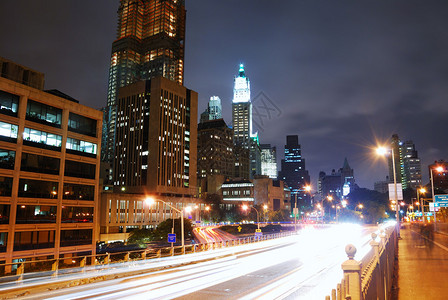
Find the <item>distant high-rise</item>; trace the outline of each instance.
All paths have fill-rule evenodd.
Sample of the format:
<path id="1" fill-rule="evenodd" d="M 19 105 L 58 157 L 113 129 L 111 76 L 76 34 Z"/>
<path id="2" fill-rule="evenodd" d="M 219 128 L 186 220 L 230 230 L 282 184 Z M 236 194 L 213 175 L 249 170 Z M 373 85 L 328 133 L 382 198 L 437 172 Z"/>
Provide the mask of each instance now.
<path id="1" fill-rule="evenodd" d="M 236 158 L 235 163 L 235 177 L 247 178 L 251 176 L 250 155 L 252 128 L 252 106 L 250 98 L 250 82 L 245 73 L 244 65 L 240 64 L 239 73 L 234 79 L 234 94 L 232 102 L 232 116 L 234 136 L 235 154 Z"/>
<path id="2" fill-rule="evenodd" d="M 420 158 L 418 157 L 418 153 L 415 149 L 415 146 L 411 140 L 403 142 L 399 139 L 398 134 L 394 134 L 391 139 L 391 147 L 393 150 L 395 162 L 396 170 L 396 177 L 397 183 L 402 183 L 403 189 L 410 188 L 416 189 L 422 184 L 421 173 L 421 165 Z M 393 170 L 392 159 L 390 157 L 389 162 L 389 177 L 392 181 L 394 177 Z"/>
<path id="3" fill-rule="evenodd" d="M 217 96 L 211 96 L 207 107 L 203 113 L 201 113 L 200 120 L 201 124 L 202 123 L 209 120 L 213 120 L 222 119 L 222 110 L 221 99 Z"/>
<path id="4" fill-rule="evenodd" d="M 260 145 L 261 149 L 261 175 L 266 175 L 273 179 L 277 179 L 278 172 L 277 171 L 276 146 L 273 147 L 272 148 L 270 144 L 262 144 Z"/>
<path id="5" fill-rule="evenodd" d="M 280 179 L 285 181 L 291 189 L 291 203 L 292 207 L 306 206 L 310 205 L 310 195 L 306 192 L 304 187 L 310 183 L 310 177 L 308 172 L 305 168 L 305 159 L 302 158 L 301 151 L 301 146 L 298 142 L 298 135 L 291 135 L 287 137 L 287 142 L 285 146 L 285 158 L 281 162 L 281 171 L 279 175 Z"/>
<path id="6" fill-rule="evenodd" d="M 212 120 L 222 119 L 222 110 L 221 99 L 217 96 L 212 96 L 209 101 L 208 107 L 209 113 L 209 119 Z"/>
<path id="7" fill-rule="evenodd" d="M 347 158 L 345 158 L 342 168 L 339 169 L 337 173 L 335 169 L 332 170 L 331 174 L 327 174 L 322 171 L 319 173 L 318 184 L 318 191 L 322 198 L 329 196 L 335 196 L 340 199 L 343 197 L 348 195 L 353 189 L 355 184 L 354 175 L 354 171 L 350 166 L 348 162 Z"/>
<path id="8" fill-rule="evenodd" d="M 112 162 L 115 142 L 116 109 L 118 92 L 119 88 L 123 87 L 140 80 L 145 80 L 160 76 L 176 82 L 181 85 L 183 84 L 184 51 L 185 29 L 185 1 L 179 0 L 121 0 L 118 12 L 118 23 L 117 38 L 113 43 L 110 63 L 107 108 L 103 111 L 106 133 L 103 138 L 102 145 L 102 160 Z"/>

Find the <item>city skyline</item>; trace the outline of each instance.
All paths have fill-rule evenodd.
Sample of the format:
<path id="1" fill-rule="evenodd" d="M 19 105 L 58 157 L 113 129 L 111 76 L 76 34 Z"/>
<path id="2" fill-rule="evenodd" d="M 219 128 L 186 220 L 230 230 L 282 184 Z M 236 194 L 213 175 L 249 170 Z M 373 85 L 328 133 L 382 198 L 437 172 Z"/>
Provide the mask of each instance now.
<path id="1" fill-rule="evenodd" d="M 418 149 L 422 164 L 423 184 L 428 182 L 427 166 L 436 160 L 447 159 L 448 142 L 439 137 L 438 132 L 446 132 L 448 126 L 444 120 L 447 110 L 443 97 L 447 93 L 446 74 L 448 44 L 444 30 L 448 22 L 443 16 L 447 3 L 435 0 L 431 6 L 414 1 L 400 1 L 393 4 L 382 1 L 374 4 L 320 1 L 309 3 L 291 3 L 280 6 L 267 1 L 244 3 L 229 1 L 225 3 L 200 1 L 186 1 L 188 13 L 186 34 L 185 85 L 199 92 L 199 112 L 204 110 L 211 95 L 218 95 L 222 100 L 224 120 L 230 124 L 233 77 L 238 64 L 244 63 L 252 83 L 252 99 L 265 95 L 258 103 L 275 104 L 277 109 L 271 118 L 253 119 L 257 124 L 261 143 L 269 143 L 278 147 L 281 154 L 285 135 L 299 135 L 315 190 L 318 172 L 331 169 L 345 157 L 349 159 L 359 185 L 372 189 L 375 181 L 384 180 L 387 173 L 387 162 L 377 160 L 367 147 L 375 145 L 375 138 L 384 141 L 396 133 L 405 140 L 412 140 Z M 97 108 L 105 106 L 107 98 L 107 82 L 111 42 L 115 39 L 116 17 L 119 1 L 98 1 L 87 6 L 75 1 L 47 1 L 45 7 L 34 1 L 8 1 L 0 5 L 9 13 L 2 19 L 1 34 L 7 42 L 0 44 L 0 55 L 46 74 L 46 89 L 57 88 L 85 104 Z M 20 13 L 24 20 L 20 25 L 13 20 Z M 234 20 L 246 20 L 242 25 Z M 264 22 L 269 18 L 276 22 Z"/>

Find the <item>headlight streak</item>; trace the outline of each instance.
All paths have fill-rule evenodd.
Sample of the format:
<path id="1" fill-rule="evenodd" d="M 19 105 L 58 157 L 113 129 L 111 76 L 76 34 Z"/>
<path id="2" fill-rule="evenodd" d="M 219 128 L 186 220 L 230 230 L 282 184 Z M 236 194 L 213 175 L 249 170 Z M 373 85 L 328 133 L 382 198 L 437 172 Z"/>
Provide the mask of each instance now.
<path id="1" fill-rule="evenodd" d="M 74 299 L 78 298 L 107 299 L 164 299 L 178 297 L 189 294 L 256 272 L 260 272 L 264 269 L 272 268 L 279 264 L 295 261 L 298 267 L 283 275 L 273 279 L 267 283 L 261 284 L 247 294 L 237 295 L 243 299 L 272 299 L 298 293 L 302 296 L 308 295 L 306 299 L 324 298 L 328 293 L 342 277 L 341 263 L 347 259 L 344 249 L 348 243 L 354 244 L 358 250 L 355 259 L 359 260 L 370 250 L 370 234 L 365 234 L 374 230 L 356 225 L 346 224 L 329 226 L 324 228 L 306 227 L 299 234 L 278 239 L 226 248 L 221 248 L 211 251 L 144 261 L 137 261 L 126 264 L 117 264 L 112 268 L 98 271 L 97 276 L 122 272 L 129 272 L 130 267 L 134 270 L 172 266 L 208 259 L 214 259 L 210 261 L 204 261 L 191 265 L 178 266 L 171 269 L 159 271 L 73 288 L 74 293 L 69 294 L 67 289 L 63 296 L 58 296 L 51 299 Z M 299 288 L 309 284 L 314 284 L 312 291 L 307 292 Z M 92 274 L 76 275 L 76 279 L 93 276 Z M 394 225 L 389 223 L 386 228 Z M 59 290 L 61 295 L 65 290 Z M 214 230 L 210 229 L 211 235 Z"/>

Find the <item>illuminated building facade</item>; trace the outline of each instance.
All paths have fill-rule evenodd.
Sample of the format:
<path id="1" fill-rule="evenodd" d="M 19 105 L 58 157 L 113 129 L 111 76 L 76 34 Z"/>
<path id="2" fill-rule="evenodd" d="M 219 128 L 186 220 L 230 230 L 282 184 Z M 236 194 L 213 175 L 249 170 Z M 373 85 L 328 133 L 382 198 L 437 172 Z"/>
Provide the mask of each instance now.
<path id="1" fill-rule="evenodd" d="M 394 152 L 394 157 L 396 165 L 396 177 L 397 183 L 402 183 L 403 189 L 411 188 L 415 189 L 422 185 L 421 168 L 421 164 L 420 159 L 414 145 L 412 141 L 408 141 L 402 142 L 399 138 L 397 134 L 394 134 L 391 139 L 391 147 Z M 389 178 L 393 181 L 393 170 L 392 159 L 390 155 L 389 162 Z"/>
<path id="2" fill-rule="evenodd" d="M 109 73 L 109 79 L 107 107 L 104 111 L 105 133 L 102 143 L 103 147 L 102 160 L 112 163 L 115 141 L 116 109 L 119 88 L 140 80 L 145 80 L 160 76 L 176 82 L 181 85 L 183 84 L 184 51 L 185 29 L 185 6 L 183 0 L 121 0 L 118 12 L 118 22 L 117 39 L 113 42 Z"/>
<path id="3" fill-rule="evenodd" d="M 222 119 L 222 110 L 221 99 L 217 96 L 212 96 L 209 101 L 208 103 L 208 107 L 206 109 L 202 114 L 201 112 L 200 121 L 201 123 L 209 120 L 213 120 Z"/>
<path id="4" fill-rule="evenodd" d="M 275 211 L 287 209 L 290 210 L 290 200 L 291 195 L 289 187 L 282 180 L 274 180 L 266 176 L 255 176 L 255 178 L 250 180 L 228 180 L 221 185 L 221 190 L 223 198 L 223 203 L 227 206 L 239 206 L 245 204 L 252 206 L 260 206 L 267 205 L 269 211 Z"/>
<path id="5" fill-rule="evenodd" d="M 70 97 L 56 90 L 47 91 L 26 85 L 30 82 L 20 80 L 18 82 L 0 76 L 0 179 L 1 183 L 0 188 L 0 263 L 11 263 L 20 260 L 39 260 L 95 254 L 97 237 L 100 158 L 98 153 L 101 136 L 102 113 L 92 108 L 87 107 Z M 23 70 L 36 75 L 43 88 L 43 74 L 9 62 L 9 67 Z"/>
<path id="6" fill-rule="evenodd" d="M 310 205 L 310 193 L 305 190 L 305 186 L 310 185 L 310 177 L 308 172 L 305 168 L 305 159 L 302 158 L 301 151 L 301 146 L 298 142 L 298 135 L 287 136 L 287 142 L 284 149 L 285 158 L 281 162 L 281 171 L 279 174 L 279 178 L 285 182 L 291 190 L 291 208 Z"/>
<path id="7" fill-rule="evenodd" d="M 278 172 L 277 169 L 276 148 L 275 146 L 273 147 L 272 148 L 270 144 L 262 144 L 260 145 L 261 151 L 261 175 L 265 175 L 273 179 L 277 179 Z"/>
<path id="8" fill-rule="evenodd" d="M 234 87 L 232 105 L 232 116 L 234 137 L 235 168 L 235 177 L 249 179 L 247 178 L 252 178 L 253 174 L 257 172 L 257 166 L 255 165 L 257 157 L 257 150 L 259 150 L 259 143 L 257 147 L 258 138 L 252 134 L 252 105 L 250 97 L 250 82 L 245 73 L 244 65 L 240 64 L 239 73 L 234 79 Z"/>
<path id="9" fill-rule="evenodd" d="M 117 123 L 113 178 L 114 186 L 114 193 L 103 193 L 101 203 L 101 240 L 105 241 L 126 240 L 129 229 L 137 227 L 153 227 L 167 218 L 179 216 L 168 207 L 159 202 L 153 207 L 149 208 L 145 206 L 144 200 L 148 197 L 164 201 L 179 209 L 192 204 L 197 200 L 197 105 L 198 97 L 197 93 L 163 77 L 157 77 L 150 80 L 136 82 L 120 89 L 117 104 Z"/>
<path id="10" fill-rule="evenodd" d="M 330 175 L 322 171 L 319 173 L 318 184 L 318 192 L 322 199 L 330 195 L 337 198 L 341 199 L 349 194 L 355 187 L 354 171 L 350 166 L 347 159 L 345 157 L 343 165 L 337 172 L 333 169 Z"/>
<path id="11" fill-rule="evenodd" d="M 233 131 L 228 127 L 223 119 L 216 120 L 209 120 L 198 124 L 198 160 L 197 164 L 198 177 L 205 178 L 214 175 L 224 175 L 225 178 L 232 178 L 234 174 L 233 134 Z"/>

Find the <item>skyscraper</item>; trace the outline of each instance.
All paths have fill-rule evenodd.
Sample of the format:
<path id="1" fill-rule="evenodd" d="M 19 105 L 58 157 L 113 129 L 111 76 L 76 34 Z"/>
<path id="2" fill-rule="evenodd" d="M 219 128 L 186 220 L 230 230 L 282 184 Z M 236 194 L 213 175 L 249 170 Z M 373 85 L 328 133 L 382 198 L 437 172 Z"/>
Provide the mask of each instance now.
<path id="1" fill-rule="evenodd" d="M 302 206 L 308 206 L 310 203 L 310 195 L 305 191 L 304 187 L 310 183 L 310 177 L 308 172 L 305 168 L 305 159 L 302 158 L 301 151 L 301 146 L 298 142 L 298 135 L 291 135 L 287 137 L 287 142 L 284 149 L 285 157 L 281 162 L 281 166 L 280 179 L 285 181 L 291 189 L 291 202 L 292 208 Z"/>
<path id="2" fill-rule="evenodd" d="M 420 186 L 422 182 L 421 175 L 421 164 L 420 159 L 418 156 L 418 152 L 416 151 L 414 143 L 410 140 L 403 142 L 400 140 L 397 134 L 394 134 L 391 139 L 391 148 L 393 149 L 395 162 L 396 166 L 396 175 L 397 183 L 402 183 L 403 189 L 410 188 L 416 189 Z M 394 179 L 393 171 L 392 160 L 393 159 L 389 158 L 389 178 Z"/>
<path id="3" fill-rule="evenodd" d="M 150 80 L 136 82 L 120 89 L 117 110 L 117 136 L 114 167 L 114 184 L 119 192 L 124 186 L 128 192 L 146 192 L 160 197 L 169 193 L 178 197 L 193 196 L 196 185 L 197 117 L 197 93 L 162 77 L 158 77 Z"/>
<path id="4" fill-rule="evenodd" d="M 153 78 L 159 75 L 183 85 L 184 46 L 185 32 L 185 6 L 183 0 L 121 0 L 118 12 L 119 21 L 118 22 L 117 39 L 113 42 L 109 74 L 109 79 L 107 107 L 103 110 L 106 133 L 103 137 L 102 146 L 102 161 L 112 162 L 115 140 L 116 110 L 118 89 L 134 82 Z"/>
<path id="5" fill-rule="evenodd" d="M 232 116 L 234 136 L 234 142 L 235 148 L 234 148 L 236 160 L 235 161 L 235 177 L 248 178 L 251 176 L 250 155 L 252 128 L 252 106 L 250 98 L 250 82 L 245 73 L 244 65 L 240 64 L 239 73 L 234 79 L 234 94 L 232 102 Z"/>

